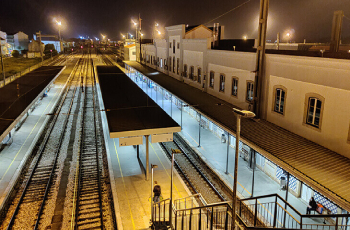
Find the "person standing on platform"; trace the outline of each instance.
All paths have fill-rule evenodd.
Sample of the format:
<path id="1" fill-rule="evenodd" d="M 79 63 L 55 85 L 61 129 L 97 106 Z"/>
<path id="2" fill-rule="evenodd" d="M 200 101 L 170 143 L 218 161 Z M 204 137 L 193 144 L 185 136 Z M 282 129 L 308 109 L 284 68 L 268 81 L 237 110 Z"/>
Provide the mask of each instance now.
<path id="1" fill-rule="evenodd" d="M 160 200 L 161 196 L 161 186 L 157 184 L 157 181 L 153 182 L 155 183 L 155 185 L 153 189 L 154 196 L 153 198 L 153 202 L 160 202 L 161 198 Z"/>

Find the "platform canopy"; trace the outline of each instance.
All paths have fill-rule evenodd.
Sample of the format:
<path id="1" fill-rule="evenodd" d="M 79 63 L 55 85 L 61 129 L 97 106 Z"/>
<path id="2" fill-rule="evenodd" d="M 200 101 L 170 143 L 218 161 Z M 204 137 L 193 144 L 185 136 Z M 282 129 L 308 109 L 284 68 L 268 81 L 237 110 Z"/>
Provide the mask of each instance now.
<path id="1" fill-rule="evenodd" d="M 112 138 L 119 138 L 143 136 L 166 135 L 181 131 L 180 125 L 176 122 L 160 107 L 122 71 L 117 66 L 97 66 L 98 83 L 101 91 L 103 101 L 107 119 L 111 139 Z"/>
<path id="2" fill-rule="evenodd" d="M 8 135 L 13 128 L 19 121 L 27 112 L 33 105 L 41 95 L 45 92 L 47 88 L 66 67 L 60 66 L 43 66 L 24 75 L 10 83 L 1 88 L 0 89 L 0 142 Z"/>

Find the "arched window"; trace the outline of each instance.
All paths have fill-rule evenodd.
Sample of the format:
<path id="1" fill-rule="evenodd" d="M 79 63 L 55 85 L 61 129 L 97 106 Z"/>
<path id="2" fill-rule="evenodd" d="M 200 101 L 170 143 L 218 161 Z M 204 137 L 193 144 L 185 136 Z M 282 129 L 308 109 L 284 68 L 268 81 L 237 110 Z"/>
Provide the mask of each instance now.
<path id="1" fill-rule="evenodd" d="M 198 76 L 197 81 L 199 83 L 201 83 L 201 68 L 198 68 L 197 71 L 197 78 Z"/>
<path id="2" fill-rule="evenodd" d="M 319 127 L 320 123 L 321 115 L 322 101 L 315 97 L 310 97 L 308 101 L 308 106 L 306 123 L 316 127 Z"/>
<path id="3" fill-rule="evenodd" d="M 325 98 L 320 95 L 315 93 L 307 93 L 305 97 L 305 102 L 304 119 L 304 123 L 315 128 L 320 129 L 321 129 L 322 119 Z"/>
<path id="4" fill-rule="evenodd" d="M 193 80 L 194 74 L 194 66 L 191 66 L 190 68 L 190 72 L 189 77 L 192 81 Z"/>
<path id="5" fill-rule="evenodd" d="M 224 92 L 225 88 L 225 75 L 224 74 L 220 74 L 220 84 L 219 91 Z"/>
<path id="6" fill-rule="evenodd" d="M 231 95 L 233 96 L 237 96 L 238 90 L 238 79 L 234 77 L 232 79 L 232 88 Z"/>
<path id="7" fill-rule="evenodd" d="M 214 88 L 214 78 L 215 74 L 214 71 L 210 71 L 210 72 L 209 87 Z"/>
<path id="8" fill-rule="evenodd" d="M 254 85 L 252 81 L 247 81 L 247 86 L 246 99 L 248 102 L 252 102 L 253 101 L 254 93 Z"/>
<path id="9" fill-rule="evenodd" d="M 274 111 L 281 114 L 284 114 L 285 108 L 285 90 L 284 90 L 281 88 L 276 88 L 275 91 L 275 96 Z"/>

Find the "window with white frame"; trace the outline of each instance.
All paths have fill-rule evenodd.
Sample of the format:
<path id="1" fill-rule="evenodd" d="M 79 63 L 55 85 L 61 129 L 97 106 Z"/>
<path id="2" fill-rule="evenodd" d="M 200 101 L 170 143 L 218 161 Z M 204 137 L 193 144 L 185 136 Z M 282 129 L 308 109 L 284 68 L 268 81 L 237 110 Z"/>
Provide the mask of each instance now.
<path id="1" fill-rule="evenodd" d="M 238 92 L 238 79 L 234 77 L 232 79 L 232 88 L 231 95 L 233 96 L 237 96 Z"/>
<path id="2" fill-rule="evenodd" d="M 200 83 L 201 83 L 201 69 L 202 68 L 198 67 L 197 72 L 197 82 Z"/>
<path id="3" fill-rule="evenodd" d="M 224 74 L 220 74 L 220 84 L 219 91 L 224 92 L 225 88 L 225 75 Z"/>
<path id="4" fill-rule="evenodd" d="M 247 83 L 247 87 L 246 100 L 250 102 L 253 101 L 254 93 L 254 86 L 253 82 L 249 81 Z"/>
<path id="5" fill-rule="evenodd" d="M 180 59 L 178 57 L 177 60 L 177 74 L 179 75 Z M 174 60 L 175 62 L 175 57 Z"/>
<path id="6" fill-rule="evenodd" d="M 274 111 L 281 114 L 284 114 L 285 97 L 285 91 L 281 88 L 276 88 L 275 95 L 275 102 Z"/>
<path id="7" fill-rule="evenodd" d="M 164 67 L 163 66 L 163 59 L 161 57 L 160 62 L 160 68 Z"/>
<path id="8" fill-rule="evenodd" d="M 215 75 L 214 71 L 210 71 L 210 72 L 209 87 L 212 88 L 214 88 L 214 75 Z"/>
<path id="9" fill-rule="evenodd" d="M 312 126 L 319 128 L 320 124 L 321 117 L 322 101 L 319 99 L 315 97 L 309 97 L 308 104 L 307 115 L 306 119 L 306 123 Z"/>
<path id="10" fill-rule="evenodd" d="M 190 71 L 189 77 L 192 81 L 194 78 L 194 66 L 191 66 L 190 69 Z"/>

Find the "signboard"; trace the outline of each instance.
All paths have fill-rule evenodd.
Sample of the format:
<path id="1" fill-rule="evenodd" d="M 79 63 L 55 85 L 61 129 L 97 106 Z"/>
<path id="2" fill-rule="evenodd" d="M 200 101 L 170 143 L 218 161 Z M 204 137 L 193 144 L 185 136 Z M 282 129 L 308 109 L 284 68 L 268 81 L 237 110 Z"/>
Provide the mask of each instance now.
<path id="1" fill-rule="evenodd" d="M 135 137 L 131 137 L 119 138 L 119 147 L 124 146 L 138 145 L 142 145 L 143 143 L 143 136 L 137 136 Z"/>
<path id="2" fill-rule="evenodd" d="M 173 133 L 167 133 L 165 134 L 151 135 L 151 143 L 166 142 L 174 141 L 173 140 Z"/>

